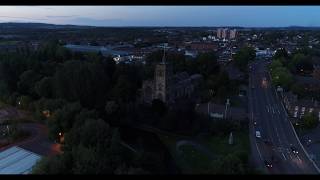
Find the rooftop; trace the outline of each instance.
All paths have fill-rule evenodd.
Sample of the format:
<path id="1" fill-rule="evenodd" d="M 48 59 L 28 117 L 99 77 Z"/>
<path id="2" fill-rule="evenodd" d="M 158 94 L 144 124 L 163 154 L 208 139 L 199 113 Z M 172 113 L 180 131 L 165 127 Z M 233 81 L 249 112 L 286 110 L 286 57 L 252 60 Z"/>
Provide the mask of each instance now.
<path id="1" fill-rule="evenodd" d="M 21 148 L 17 146 L 14 146 L 4 151 L 0 152 L 0 174 L 29 174 L 32 170 L 32 168 L 41 157 L 40 155 L 31 152 Z"/>

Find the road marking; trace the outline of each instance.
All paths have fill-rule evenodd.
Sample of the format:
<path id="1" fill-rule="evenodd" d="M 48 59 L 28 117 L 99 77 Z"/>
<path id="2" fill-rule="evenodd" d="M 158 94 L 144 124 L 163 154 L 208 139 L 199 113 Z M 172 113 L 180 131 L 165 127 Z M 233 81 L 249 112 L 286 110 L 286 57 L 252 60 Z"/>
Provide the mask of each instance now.
<path id="1" fill-rule="evenodd" d="M 258 146 L 256 140 L 255 143 L 259 156 L 261 160 L 263 159 Z"/>
<path id="2" fill-rule="evenodd" d="M 286 159 L 287 161 L 286 157 L 283 152 L 281 153 L 285 161 Z"/>
<path id="3" fill-rule="evenodd" d="M 297 156 L 298 160 L 301 162 L 302 161 L 298 155 Z"/>
<path id="4" fill-rule="evenodd" d="M 266 105 L 267 109 L 267 110 L 269 114 L 269 107 L 267 106 Z"/>

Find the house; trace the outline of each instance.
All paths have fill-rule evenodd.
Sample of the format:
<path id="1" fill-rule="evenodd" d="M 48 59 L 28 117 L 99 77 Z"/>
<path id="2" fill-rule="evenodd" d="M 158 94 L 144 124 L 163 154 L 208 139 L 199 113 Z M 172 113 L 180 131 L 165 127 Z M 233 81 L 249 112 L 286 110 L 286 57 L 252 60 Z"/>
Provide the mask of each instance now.
<path id="1" fill-rule="evenodd" d="M 198 52 L 193 50 L 185 50 L 185 54 L 184 55 L 189 57 L 196 58 L 198 54 Z"/>
<path id="2" fill-rule="evenodd" d="M 17 146 L 14 146 L 1 152 L 0 153 L 0 174 L 30 174 L 35 164 L 40 160 L 42 156 L 32 152 L 24 149 Z"/>
<path id="3" fill-rule="evenodd" d="M 318 101 L 310 99 L 298 99 L 297 95 L 296 95 L 291 92 L 287 92 L 283 94 L 283 100 L 285 107 L 287 110 L 289 115 L 294 118 L 300 119 L 308 112 L 313 112 L 317 114 L 320 121 L 320 107 Z"/>
<path id="4" fill-rule="evenodd" d="M 217 44 L 213 43 L 198 42 L 194 42 L 190 44 L 190 49 L 196 51 L 201 52 L 205 52 L 216 51 L 218 48 Z"/>
<path id="5" fill-rule="evenodd" d="M 294 76 L 294 78 L 295 79 L 297 84 L 303 87 L 307 91 L 313 92 L 318 91 L 320 90 L 320 79 L 318 79 L 312 76 L 301 76 L 298 75 Z"/>

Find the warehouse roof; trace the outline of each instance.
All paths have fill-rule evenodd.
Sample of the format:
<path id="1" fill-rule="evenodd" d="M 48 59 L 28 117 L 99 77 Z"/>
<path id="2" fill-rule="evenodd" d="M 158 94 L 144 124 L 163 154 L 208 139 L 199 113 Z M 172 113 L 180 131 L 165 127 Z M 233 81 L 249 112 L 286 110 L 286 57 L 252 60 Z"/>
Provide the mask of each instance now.
<path id="1" fill-rule="evenodd" d="M 32 152 L 26 150 L 22 148 L 15 146 L 4 151 L 0 152 L 0 174 L 28 174 L 31 172 L 32 168 L 41 157 L 41 156 Z"/>

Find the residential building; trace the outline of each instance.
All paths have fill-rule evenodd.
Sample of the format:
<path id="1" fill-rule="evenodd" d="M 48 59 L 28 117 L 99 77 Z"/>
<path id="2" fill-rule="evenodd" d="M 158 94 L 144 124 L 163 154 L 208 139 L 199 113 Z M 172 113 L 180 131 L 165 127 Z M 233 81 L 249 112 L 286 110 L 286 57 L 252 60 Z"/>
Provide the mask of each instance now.
<path id="1" fill-rule="evenodd" d="M 303 118 L 304 115 L 309 112 L 314 112 L 318 117 L 320 121 L 320 107 L 318 103 L 318 101 L 311 99 L 298 99 L 297 95 L 296 95 L 291 92 L 287 92 L 283 94 L 283 100 L 286 110 L 287 108 L 288 113 L 291 117 L 299 119 Z"/>

